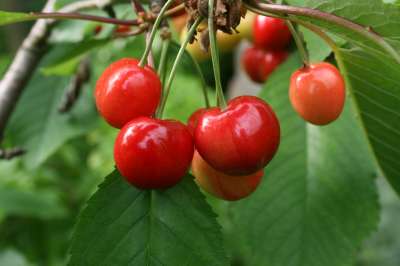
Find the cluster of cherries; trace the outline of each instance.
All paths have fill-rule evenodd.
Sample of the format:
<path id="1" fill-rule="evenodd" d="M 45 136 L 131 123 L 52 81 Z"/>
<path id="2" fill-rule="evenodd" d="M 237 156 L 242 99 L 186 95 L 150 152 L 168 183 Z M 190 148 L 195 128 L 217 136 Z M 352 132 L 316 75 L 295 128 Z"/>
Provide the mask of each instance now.
<path id="1" fill-rule="evenodd" d="M 155 117 L 162 94 L 162 86 L 159 78 L 154 69 L 148 66 L 141 66 L 138 60 L 130 58 L 124 58 L 113 63 L 103 72 L 96 84 L 95 97 L 97 109 L 104 119 L 112 126 L 121 129 L 116 139 L 114 149 L 114 157 L 117 169 L 128 182 L 141 189 L 165 189 L 178 183 L 186 173 L 191 164 L 196 183 L 204 190 L 217 197 L 227 200 L 238 200 L 251 194 L 257 187 L 263 175 L 263 169 L 271 160 L 277 151 L 280 141 L 280 129 L 279 122 L 272 108 L 262 99 L 252 96 L 240 96 L 233 99 L 225 106 L 199 109 L 190 116 L 187 125 L 172 119 L 165 120 Z M 345 83 L 336 66 L 323 62 L 315 64 L 307 64 L 293 73 L 290 81 L 289 98 L 294 108 L 303 119 L 317 125 L 325 125 L 337 119 L 343 109 L 345 97 Z M 254 46 L 245 51 L 243 58 L 244 67 L 255 81 L 264 82 L 273 69 L 287 57 L 287 53 L 284 49 L 290 41 L 291 35 L 283 20 L 261 16 L 257 16 L 254 25 Z"/>
<path id="2" fill-rule="evenodd" d="M 253 81 L 259 83 L 264 83 L 268 77 L 288 56 L 286 49 L 291 39 L 291 34 L 285 20 L 260 15 L 256 15 L 253 22 L 253 29 L 252 38 L 253 44 L 244 51 L 241 58 L 241 62 L 244 70 Z"/>
<path id="3" fill-rule="evenodd" d="M 198 184 L 205 190 L 218 197 L 229 200 L 235 200 L 246 196 L 255 190 L 263 174 L 263 169 L 272 158 L 278 149 L 280 138 L 280 130 L 279 123 L 271 107 L 261 99 L 251 96 L 241 96 L 231 100 L 224 109 L 217 107 L 197 110 L 190 118 L 187 126 L 176 120 L 165 120 L 153 118 L 161 98 L 161 82 L 154 70 L 148 66 L 140 67 L 138 60 L 125 58 L 111 64 L 103 73 L 97 82 L 95 93 L 96 105 L 101 115 L 110 125 L 121 129 L 115 141 L 114 157 L 117 168 L 128 182 L 139 188 L 146 189 L 159 189 L 171 187 L 180 181 L 192 163 L 192 171 Z"/>

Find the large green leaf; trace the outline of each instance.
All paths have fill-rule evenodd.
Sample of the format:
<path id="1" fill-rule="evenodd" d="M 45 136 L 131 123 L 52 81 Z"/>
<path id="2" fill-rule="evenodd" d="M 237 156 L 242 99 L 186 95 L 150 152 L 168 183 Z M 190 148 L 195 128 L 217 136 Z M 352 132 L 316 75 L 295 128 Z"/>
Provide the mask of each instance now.
<path id="1" fill-rule="evenodd" d="M 395 189 L 400 193 L 400 165 L 397 160 L 400 153 L 400 116 L 399 112 L 400 100 L 400 65 L 383 46 L 379 46 L 370 39 L 353 31 L 340 26 L 303 16 L 297 18 L 303 21 L 312 22 L 328 32 L 336 34 L 349 42 L 347 49 L 337 49 L 336 55 L 343 74 L 347 80 L 348 90 L 353 94 L 353 98 L 356 103 L 355 111 L 359 114 L 377 160 L 384 174 Z M 334 0 L 309 0 L 305 2 L 306 6 L 318 9 L 351 19 L 362 25 L 371 26 L 377 33 L 381 34 L 382 38 L 399 53 L 400 49 L 400 7 L 390 4 L 385 4 L 379 0 L 358 1 Z"/>
<path id="2" fill-rule="evenodd" d="M 64 91 L 69 82 L 69 78 L 47 77 L 37 74 L 30 83 L 19 102 L 8 127 L 6 135 L 10 137 L 15 144 L 24 148 L 28 151 L 23 158 L 28 168 L 35 168 L 41 164 L 63 144 L 68 140 L 85 132 L 92 127 L 96 117 L 91 94 L 88 88 L 83 88 L 84 92 L 73 112 L 66 114 L 59 113 L 58 110 Z"/>
<path id="3" fill-rule="evenodd" d="M 219 226 L 216 222 L 216 217 L 193 181 L 189 176 L 173 188 L 163 191 L 139 190 L 131 186 L 115 171 L 109 176 L 90 200 L 80 216 L 76 229 L 71 249 L 71 257 L 69 265 L 162 265 L 219 266 L 228 265 L 222 244 L 222 238 Z"/>
<path id="4" fill-rule="evenodd" d="M 277 155 L 265 170 L 265 176 L 258 190 L 250 197 L 233 205 L 233 211 L 235 224 L 234 231 L 243 235 L 244 240 L 249 246 L 248 265 L 289 266 L 335 266 L 352 265 L 353 256 L 366 236 L 377 227 L 378 219 L 378 205 L 374 178 L 376 170 L 369 155 L 367 145 L 360 128 L 352 114 L 351 101 L 347 101 L 346 109 L 340 118 L 329 126 L 319 127 L 307 124 L 293 111 L 288 98 L 289 76 L 300 64 L 299 59 L 293 55 L 280 69 L 271 76 L 261 96 L 270 103 L 276 112 L 280 121 L 282 134 L 280 147 Z"/>

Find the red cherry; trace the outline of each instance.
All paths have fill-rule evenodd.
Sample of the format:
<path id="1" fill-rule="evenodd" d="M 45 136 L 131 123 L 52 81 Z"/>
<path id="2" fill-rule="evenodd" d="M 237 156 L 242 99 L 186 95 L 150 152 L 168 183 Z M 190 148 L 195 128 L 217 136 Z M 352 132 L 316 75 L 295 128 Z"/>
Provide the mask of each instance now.
<path id="1" fill-rule="evenodd" d="M 98 35 L 102 30 L 103 29 L 102 25 L 96 25 L 94 29 L 94 35 Z"/>
<path id="2" fill-rule="evenodd" d="M 114 157 L 117 168 L 127 181 L 137 187 L 145 189 L 157 189 L 170 187 L 178 183 L 188 170 L 193 156 L 194 149 L 192 137 L 186 126 L 178 121 L 172 120 L 162 120 L 145 117 L 141 117 L 133 120 L 124 126 L 119 133 L 115 142 L 114 151 Z"/>
<path id="3" fill-rule="evenodd" d="M 188 129 L 193 136 L 198 123 L 198 121 L 203 114 L 209 109 L 206 108 L 201 108 L 197 110 L 189 117 L 187 124 Z"/>
<path id="4" fill-rule="evenodd" d="M 251 79 L 255 82 L 260 83 L 264 83 L 268 77 L 275 69 L 278 66 L 287 58 L 288 54 L 286 51 L 265 51 L 261 49 L 254 47 L 249 47 L 243 52 L 241 62 L 242 60 L 242 65 L 244 69 Z"/>
<path id="5" fill-rule="evenodd" d="M 195 132 L 195 144 L 196 148 L 200 154 L 211 166 L 217 170 L 230 175 L 249 175 L 265 167 L 273 157 L 278 148 L 280 140 L 280 130 L 279 123 L 273 111 L 269 105 L 259 98 L 252 96 L 241 96 L 231 100 L 225 110 L 220 110 L 220 108 L 212 108 L 203 114 L 199 120 Z"/>
<path id="6" fill-rule="evenodd" d="M 116 33 L 127 33 L 131 31 L 131 26 L 127 25 L 118 25 L 116 29 L 115 30 Z"/>
<path id="7" fill-rule="evenodd" d="M 148 66 L 141 68 L 138 64 L 138 60 L 129 58 L 125 58 L 111 64 L 102 74 L 98 80 L 96 86 L 95 95 L 96 105 L 99 112 L 109 124 L 119 129 L 132 119 L 141 116 L 149 116 L 153 115 L 159 103 L 161 94 L 161 82 L 154 70 Z"/>
<path id="8" fill-rule="evenodd" d="M 310 66 L 301 68 L 292 74 L 290 82 L 289 96 L 293 107 L 300 116 L 305 120 L 313 124 L 320 125 L 326 125 L 337 119 L 343 110 L 345 99 L 345 83 L 340 73 L 336 67 L 328 63 L 322 62 L 323 63 L 311 64 Z"/>
<path id="9" fill-rule="evenodd" d="M 192 163 L 192 172 L 195 177 L 195 182 L 203 189 L 210 194 L 222 199 L 232 201 L 238 200 L 246 197 L 255 191 L 259 184 L 263 175 L 263 169 L 253 174 L 245 176 L 231 176 L 218 171 L 213 168 L 201 157 L 197 151 L 195 151 Z"/>
<path id="10" fill-rule="evenodd" d="M 257 15 L 254 22 L 253 31 L 253 41 L 256 46 L 262 49 L 271 50 L 280 50 L 285 48 L 289 43 L 291 38 L 291 34 L 289 29 L 283 19 L 275 18 L 259 15 Z"/>

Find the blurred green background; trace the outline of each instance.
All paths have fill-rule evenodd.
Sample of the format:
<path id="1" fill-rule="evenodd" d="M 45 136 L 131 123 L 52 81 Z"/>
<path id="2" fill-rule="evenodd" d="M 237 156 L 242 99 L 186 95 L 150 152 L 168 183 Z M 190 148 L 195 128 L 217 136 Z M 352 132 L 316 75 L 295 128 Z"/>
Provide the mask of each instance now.
<path id="1" fill-rule="evenodd" d="M 103 68 L 117 56 L 140 54 L 144 40 L 120 41 L 100 45 L 99 49 L 89 55 L 92 62 L 92 79 L 83 89 L 83 94 L 71 113 L 64 115 L 58 114 L 56 110 L 76 64 L 82 57 L 76 58 L 65 64 L 57 65 L 58 60 L 77 48 L 76 44 L 87 39 L 88 33 L 96 25 L 92 23 L 62 22 L 51 37 L 53 45 L 49 50 L 50 54 L 45 57 L 41 66 L 30 83 L 12 118 L 3 143 L 5 147 L 16 145 L 27 147 L 28 152 L 24 157 L 8 161 L 0 161 L 0 266 L 52 265 L 56 266 L 65 264 L 72 230 L 79 211 L 96 187 L 113 168 L 112 150 L 116 130 L 111 128 L 98 118 L 91 96 L 95 80 Z M 377 179 L 381 206 L 381 219 L 379 228 L 364 244 L 359 252 L 356 266 L 396 266 L 400 265 L 400 202 L 396 195 L 383 179 Z M 2 75 L 12 59 L 19 45 L 29 30 L 32 23 L 21 23 L 0 28 L 0 74 Z M 178 75 L 176 84 L 184 84 L 188 92 L 194 94 L 193 101 L 182 98 L 181 93 L 174 93 L 167 114 L 185 120 L 190 112 L 202 105 L 200 92 L 188 85 L 193 78 L 189 75 Z M 0 4 L 0 10 L 17 11 L 39 11 L 45 1 L 3 0 Z M 31 114 L 30 109 L 36 110 L 38 114 Z M 36 109 L 44 104 L 48 108 Z M 42 70 L 47 68 L 47 74 Z"/>

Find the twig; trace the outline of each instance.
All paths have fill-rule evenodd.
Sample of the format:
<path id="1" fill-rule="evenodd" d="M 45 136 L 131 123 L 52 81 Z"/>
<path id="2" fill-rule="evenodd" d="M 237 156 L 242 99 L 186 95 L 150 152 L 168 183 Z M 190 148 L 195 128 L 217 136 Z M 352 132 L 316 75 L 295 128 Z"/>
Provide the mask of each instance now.
<path id="1" fill-rule="evenodd" d="M 59 109 L 58 109 L 60 113 L 64 113 L 69 111 L 73 107 L 77 100 L 82 90 L 84 84 L 88 82 L 90 78 L 90 65 L 89 60 L 88 58 L 84 58 L 80 63 L 77 70 L 76 74 L 72 79 L 64 95 L 61 103 Z"/>
<path id="2" fill-rule="evenodd" d="M 0 159 L 10 160 L 14 158 L 22 155 L 26 153 L 26 150 L 23 149 L 19 147 L 13 147 L 15 148 L 4 149 L 0 149 Z"/>
<path id="3" fill-rule="evenodd" d="M 25 86 L 30 79 L 45 52 L 46 42 L 50 32 L 51 26 L 55 24 L 55 20 L 38 20 L 35 24 L 17 52 L 15 57 L 0 83 L 0 141 L 1 141 L 6 124 Z M 103 6 L 111 2 L 111 0 L 89 0 L 85 1 L 76 2 L 66 6 L 59 11 L 63 12 L 74 12 L 83 9 Z M 56 0 L 48 0 L 42 12 L 53 12 Z"/>

